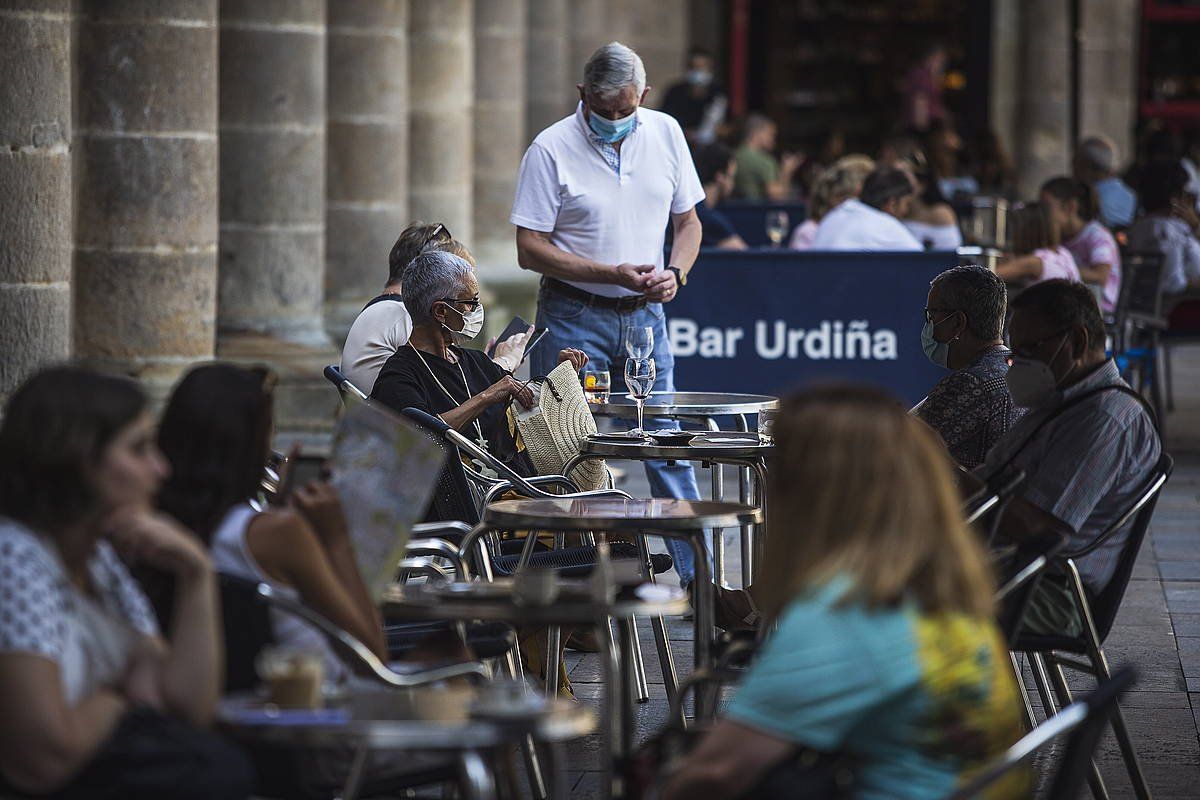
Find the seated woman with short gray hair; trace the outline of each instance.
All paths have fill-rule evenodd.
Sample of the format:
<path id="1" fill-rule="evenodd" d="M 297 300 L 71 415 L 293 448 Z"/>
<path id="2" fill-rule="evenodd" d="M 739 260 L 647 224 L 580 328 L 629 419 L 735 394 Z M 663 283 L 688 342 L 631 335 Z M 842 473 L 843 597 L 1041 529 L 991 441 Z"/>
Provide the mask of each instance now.
<path id="1" fill-rule="evenodd" d="M 370 396 L 399 412 L 410 406 L 435 415 L 476 442 L 521 475 L 535 475 L 533 464 L 515 434 L 515 423 L 507 413 L 513 399 L 526 408 L 533 406 L 533 396 L 528 388 L 478 350 L 463 347 L 478 337 L 484 322 L 484 310 L 475 273 L 468 262 L 450 253 L 435 251 L 421 254 L 407 265 L 402 277 L 406 306 L 414 324 L 408 341 L 383 365 Z M 579 350 L 565 349 L 559 352 L 559 362 L 570 360 L 578 371 L 587 363 L 587 356 Z"/>
<path id="2" fill-rule="evenodd" d="M 953 371 L 941 379 L 911 412 L 929 425 L 941 436 L 954 459 L 967 470 L 982 464 L 988 451 L 1022 413 L 1014 407 L 1006 382 L 1010 352 L 1003 342 L 1002 332 L 1007 300 L 1006 284 L 994 273 L 980 266 L 958 266 L 941 273 L 931 283 L 926 305 L 922 342 L 927 357 L 937 365 Z"/>

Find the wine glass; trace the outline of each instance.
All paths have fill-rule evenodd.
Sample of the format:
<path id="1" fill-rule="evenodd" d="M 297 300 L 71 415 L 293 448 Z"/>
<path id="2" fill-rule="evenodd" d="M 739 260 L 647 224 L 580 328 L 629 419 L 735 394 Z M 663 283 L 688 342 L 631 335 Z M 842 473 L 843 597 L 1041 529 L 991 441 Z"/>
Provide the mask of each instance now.
<path id="1" fill-rule="evenodd" d="M 651 326 L 634 325 L 626 327 L 624 341 L 627 354 L 630 360 L 637 360 L 646 359 L 652 356 L 654 347 L 654 332 Z"/>
<path id="2" fill-rule="evenodd" d="M 789 229 L 789 217 L 786 211 L 780 210 L 772 210 L 767 212 L 765 219 L 766 234 L 774 247 L 779 247 L 782 243 Z"/>
<path id="3" fill-rule="evenodd" d="M 625 381 L 629 393 L 629 397 L 635 401 L 637 408 L 637 427 L 630 433 L 635 435 L 644 436 L 643 424 L 644 404 L 645 400 L 651 396 L 656 377 L 655 363 L 653 358 L 635 359 L 631 358 L 625 362 Z"/>

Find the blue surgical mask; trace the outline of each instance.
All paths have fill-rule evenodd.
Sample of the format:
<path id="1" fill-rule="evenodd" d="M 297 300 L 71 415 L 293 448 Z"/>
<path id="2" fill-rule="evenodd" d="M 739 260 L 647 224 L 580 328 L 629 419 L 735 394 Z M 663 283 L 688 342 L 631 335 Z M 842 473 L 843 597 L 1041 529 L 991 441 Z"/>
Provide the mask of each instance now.
<path id="1" fill-rule="evenodd" d="M 600 116 L 589 110 L 588 117 L 588 124 L 593 133 L 607 143 L 612 144 L 626 137 L 633 129 L 636 122 L 636 111 L 621 119 L 611 120 Z"/>
<path id="2" fill-rule="evenodd" d="M 927 319 L 921 333 L 922 345 L 923 350 L 928 359 L 935 364 L 944 368 L 948 368 L 949 342 L 939 342 L 934 338 L 933 333 L 936 326 L 955 316 L 951 314 L 936 324 Z"/>

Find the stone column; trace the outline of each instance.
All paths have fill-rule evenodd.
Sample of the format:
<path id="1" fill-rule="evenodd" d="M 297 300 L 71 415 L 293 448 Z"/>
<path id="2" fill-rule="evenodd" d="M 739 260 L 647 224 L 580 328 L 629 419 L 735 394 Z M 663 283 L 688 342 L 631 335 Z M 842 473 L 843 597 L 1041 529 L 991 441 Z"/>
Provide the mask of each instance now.
<path id="1" fill-rule="evenodd" d="M 623 41 L 640 55 L 646 69 L 648 85 L 653 88 L 646 104 L 657 109 L 665 98 L 667 89 L 681 77 L 685 70 L 685 56 L 689 44 L 687 34 L 690 14 L 688 0 L 656 0 L 652 3 L 630 2 L 626 20 L 627 32 Z"/>
<path id="2" fill-rule="evenodd" d="M 615 40 L 622 41 L 629 38 L 626 23 L 630 13 L 630 0 L 573 0 L 570 4 L 570 64 L 571 86 L 582 81 L 584 65 L 593 52 L 602 45 Z"/>
<path id="3" fill-rule="evenodd" d="M 526 0 L 489 0 L 475 4 L 475 87 L 473 217 L 475 254 L 487 277 L 509 279 L 522 273 L 516 262 L 514 230 L 508 220 L 514 195 L 517 173 L 525 145 L 525 63 L 526 49 L 525 26 L 527 7 Z"/>
<path id="4" fill-rule="evenodd" d="M 525 144 L 530 141 L 545 128 L 573 111 L 577 95 L 574 87 L 578 80 L 575 65 L 571 62 L 569 5 L 567 0 L 528 0 L 526 67 L 526 109 Z"/>
<path id="5" fill-rule="evenodd" d="M 1081 136 L 1104 134 L 1116 142 L 1120 166 L 1128 165 L 1135 156 L 1134 130 L 1137 116 L 1138 13 L 1140 5 L 1136 0 L 1090 0 L 1080 4 L 1080 34 L 1079 47 L 1080 69 L 1080 108 L 1079 131 Z"/>
<path id="6" fill-rule="evenodd" d="M 472 104 L 474 92 L 473 23 L 473 0 L 411 0 L 409 79 L 410 94 L 409 189 L 410 214 L 414 219 L 445 223 L 455 237 L 473 247 L 472 203 L 473 139 Z"/>
<path id="7" fill-rule="evenodd" d="M 36 0 L 0 0 L 0 97 L 0 353 L 0 403 L 37 368 L 69 357 L 71 344 L 70 304 L 72 199 L 71 190 L 71 39 L 70 0 L 43 3 Z"/>
<path id="8" fill-rule="evenodd" d="M 390 248 L 408 221 L 408 53 L 407 34 L 408 0 L 340 0 L 328 6 L 328 140 L 326 170 L 326 326 L 340 340 L 364 303 L 377 294 L 387 280 Z"/>
<path id="9" fill-rule="evenodd" d="M 1035 198 L 1040 186 L 1046 179 L 1069 171 L 1072 145 L 1070 131 L 1071 76 L 1070 55 L 1070 31 L 1068 0 L 1020 0 L 1020 27 L 1022 38 L 1017 109 L 1019 123 L 1016 127 L 1016 156 L 1018 193 L 1021 198 Z"/>
<path id="10" fill-rule="evenodd" d="M 156 2 L 89 0 L 80 4 L 77 101 L 78 125 L 76 165 L 75 344 L 79 354 L 94 363 L 141 377 L 153 391 L 164 391 L 188 363 L 212 356 L 214 343 L 217 219 L 217 0 L 160 0 Z"/>
<path id="11" fill-rule="evenodd" d="M 222 333 L 253 332 L 317 347 L 328 344 L 323 325 L 325 240 L 325 35 L 326 13 L 324 0 L 222 0 L 220 23 L 220 224 L 219 325 Z"/>

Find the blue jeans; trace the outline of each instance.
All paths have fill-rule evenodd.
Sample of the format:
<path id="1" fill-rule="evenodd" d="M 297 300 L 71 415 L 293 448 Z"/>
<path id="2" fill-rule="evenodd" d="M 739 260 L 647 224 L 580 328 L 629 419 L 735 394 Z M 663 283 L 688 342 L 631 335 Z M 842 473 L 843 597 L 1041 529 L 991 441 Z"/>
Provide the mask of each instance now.
<path id="1" fill-rule="evenodd" d="M 561 349 L 570 347 L 584 351 L 589 357 L 589 368 L 611 371 L 613 395 L 626 393 L 623 370 L 626 357 L 622 334 L 627 326 L 640 325 L 651 326 L 654 331 L 654 357 L 657 374 L 654 390 L 655 394 L 674 392 L 673 360 L 667 336 L 664 312 L 661 304 L 650 304 L 639 310 L 622 312 L 606 308 L 588 307 L 584 302 L 542 289 L 539 295 L 536 325 L 548 329 L 545 337 L 530 354 L 532 376 L 547 375 L 557 364 L 557 354 Z M 685 499 L 700 499 L 694 471 L 689 462 L 644 461 L 652 496 Z M 686 539 L 664 538 L 682 584 L 690 583 L 694 577 L 694 556 Z M 678 422 L 669 419 L 646 419 L 645 429 L 678 429 Z"/>

